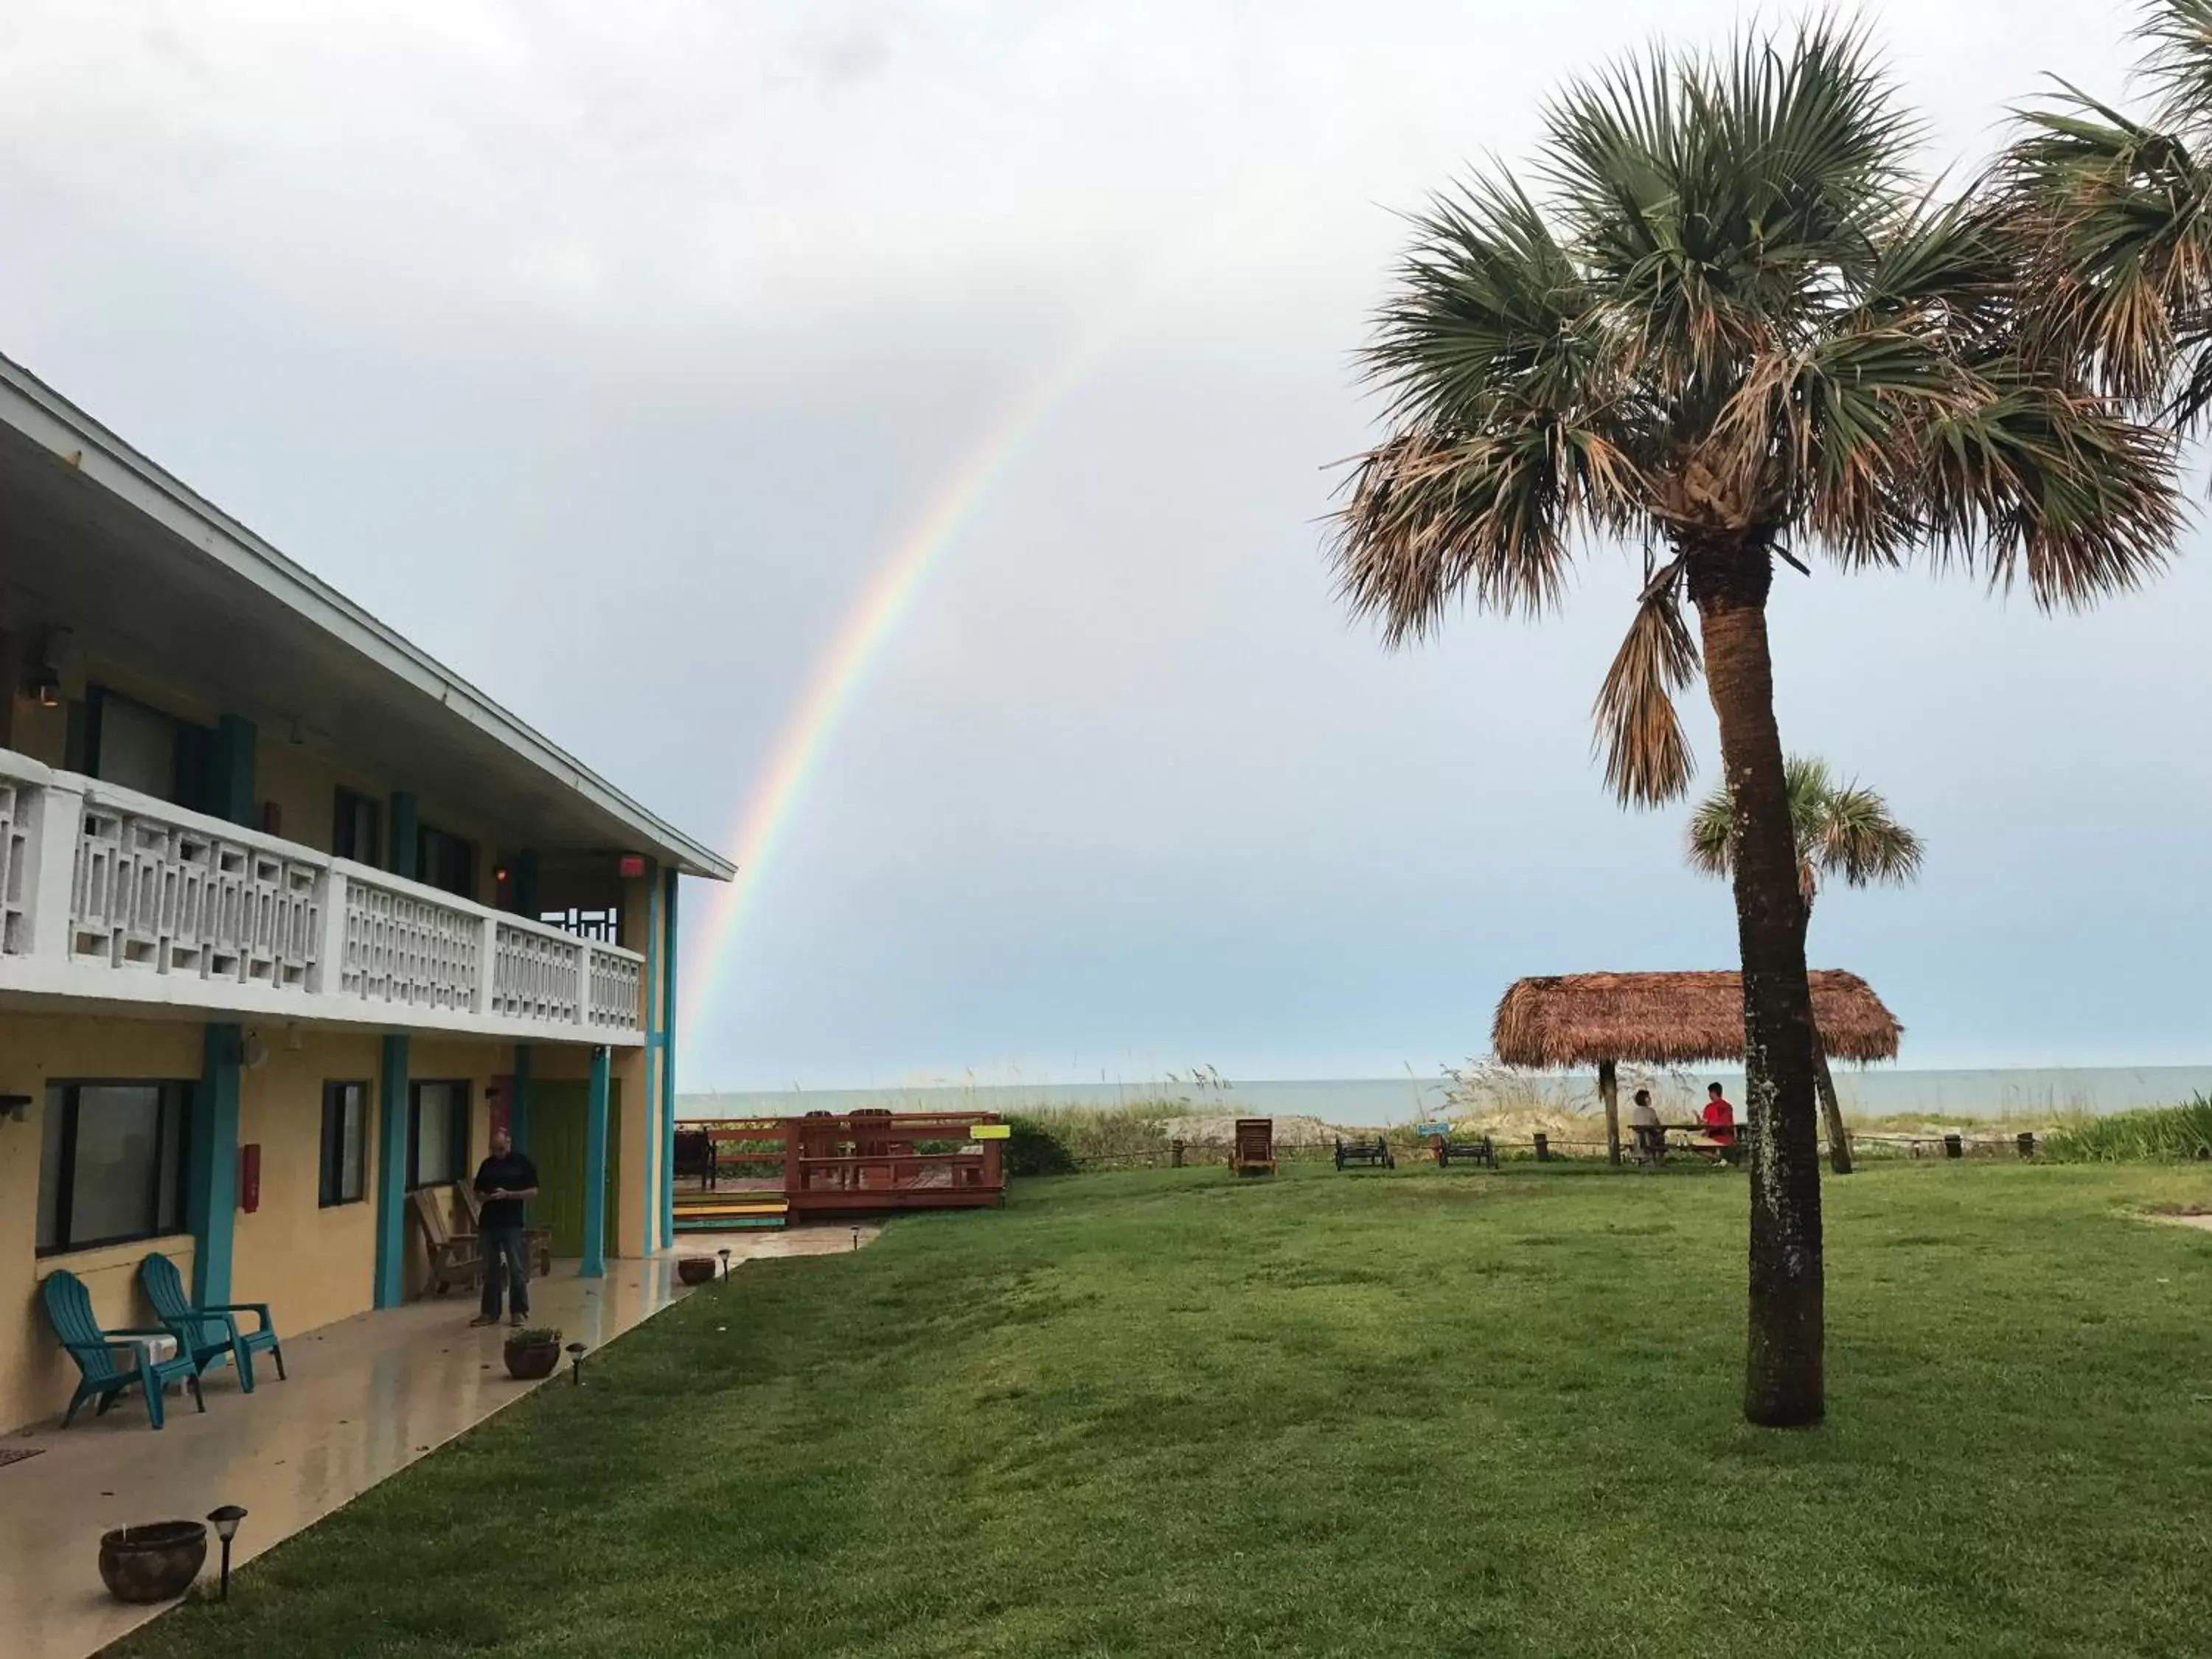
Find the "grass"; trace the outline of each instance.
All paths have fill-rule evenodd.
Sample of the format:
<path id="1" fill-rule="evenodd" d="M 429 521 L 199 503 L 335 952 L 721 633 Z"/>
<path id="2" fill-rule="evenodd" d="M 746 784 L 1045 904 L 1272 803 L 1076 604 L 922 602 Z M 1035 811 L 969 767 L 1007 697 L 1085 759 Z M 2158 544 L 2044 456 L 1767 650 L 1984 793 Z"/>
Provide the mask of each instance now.
<path id="1" fill-rule="evenodd" d="M 244 1570 L 228 1606 L 188 1605 L 119 1645 L 125 1659 L 625 1656 L 1742 1655 L 2197 1655 L 2212 1625 L 2212 1551 L 2203 1498 L 2212 1468 L 2212 1234 L 2140 1221 L 2134 1212 L 2212 1197 L 2212 1171 L 1937 1163 L 1884 1167 L 1828 1184 L 1831 1417 L 1815 1431 L 1759 1432 L 1739 1422 L 1744 1189 L 1739 1175 L 1706 1170 L 1616 1176 L 1589 1167 L 1339 1176 L 1318 1167 L 1236 1185 L 1220 1170 L 1143 1170 L 1028 1183 L 1003 1212 L 904 1219 L 866 1252 L 750 1265 L 598 1355 L 586 1388 L 550 1387 Z"/>
<path id="2" fill-rule="evenodd" d="M 2085 1162 L 2145 1162 L 2212 1160 L 2212 1099 L 2200 1094 L 2185 1105 L 2150 1108 L 2071 1119 L 2045 1138 L 2044 1148 L 2053 1158 Z"/>

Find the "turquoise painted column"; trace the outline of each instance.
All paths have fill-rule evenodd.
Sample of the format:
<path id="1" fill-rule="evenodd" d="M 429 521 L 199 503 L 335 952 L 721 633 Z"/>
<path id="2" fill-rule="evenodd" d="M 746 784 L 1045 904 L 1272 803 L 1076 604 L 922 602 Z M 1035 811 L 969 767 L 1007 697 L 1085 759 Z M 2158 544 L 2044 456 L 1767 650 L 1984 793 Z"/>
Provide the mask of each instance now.
<path id="1" fill-rule="evenodd" d="M 601 1045 L 592 1051 L 587 1109 L 582 1251 L 580 1276 L 599 1279 L 605 1276 L 605 1191 L 609 1133 L 610 1055 L 608 1048 Z"/>
<path id="2" fill-rule="evenodd" d="M 398 1306 L 404 1298 L 404 1219 L 408 1147 L 409 1039 L 405 1035 L 386 1035 L 382 1042 L 377 1157 L 374 1305 L 380 1309 Z"/>
<path id="3" fill-rule="evenodd" d="M 677 1006 L 678 920 L 678 872 L 672 866 L 663 872 L 665 927 L 660 937 L 662 961 L 659 984 L 661 1005 L 659 1034 L 663 1150 L 662 1165 L 661 1247 L 672 1249 L 675 1240 L 673 1214 L 676 1105 L 675 1073 L 675 1030 Z"/>
<path id="4" fill-rule="evenodd" d="M 389 799 L 389 848 L 387 866 L 392 872 L 410 879 L 418 876 L 419 821 L 416 797 L 411 792 L 394 791 Z"/>
<path id="5" fill-rule="evenodd" d="M 253 722 L 234 714 L 223 714 L 212 734 L 208 756 L 207 784 L 207 809 L 210 814 L 243 826 L 256 827 L 255 795 L 255 759 L 258 732 Z"/>
<path id="6" fill-rule="evenodd" d="M 509 1129 L 514 1146 L 526 1154 L 530 1146 L 532 1122 L 532 1049 L 526 1044 L 516 1044 L 510 1076 Z"/>
<path id="7" fill-rule="evenodd" d="M 539 908 L 539 859 L 536 850 L 525 848 L 517 854 L 514 862 L 514 909 L 516 913 L 537 921 Z"/>
<path id="8" fill-rule="evenodd" d="M 196 1303 L 226 1303 L 230 1298 L 239 1150 L 240 1027 L 234 1024 L 207 1024 L 204 1030 L 204 1067 L 188 1159 L 187 1224 L 195 1240 L 193 1291 Z"/>

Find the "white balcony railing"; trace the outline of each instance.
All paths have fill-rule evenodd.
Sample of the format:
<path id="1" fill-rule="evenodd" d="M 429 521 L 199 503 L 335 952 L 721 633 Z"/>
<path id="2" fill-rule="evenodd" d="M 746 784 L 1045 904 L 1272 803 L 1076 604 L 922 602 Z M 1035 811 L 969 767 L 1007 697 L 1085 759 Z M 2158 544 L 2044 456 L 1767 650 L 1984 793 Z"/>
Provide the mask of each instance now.
<path id="1" fill-rule="evenodd" d="M 641 1042 L 642 958 L 634 952 L 586 939 L 395 876 L 0 750 L 0 990 L 174 1006 L 198 1011 L 617 1044 Z"/>

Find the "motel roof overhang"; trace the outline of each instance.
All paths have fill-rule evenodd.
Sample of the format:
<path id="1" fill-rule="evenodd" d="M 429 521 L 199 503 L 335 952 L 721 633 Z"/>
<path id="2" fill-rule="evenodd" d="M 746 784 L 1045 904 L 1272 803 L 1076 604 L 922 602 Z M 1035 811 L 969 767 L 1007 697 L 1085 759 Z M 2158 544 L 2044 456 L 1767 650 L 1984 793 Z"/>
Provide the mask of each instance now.
<path id="1" fill-rule="evenodd" d="M 732 879 L 733 863 L 660 818 L 419 648 L 201 497 L 12 362 L 0 357 L 0 591 L 17 626 L 84 629 L 83 618 L 99 618 L 99 645 L 257 721 L 293 723 L 429 799 L 497 807 L 485 815 L 527 831 L 550 849 L 637 851 L 692 876 Z"/>

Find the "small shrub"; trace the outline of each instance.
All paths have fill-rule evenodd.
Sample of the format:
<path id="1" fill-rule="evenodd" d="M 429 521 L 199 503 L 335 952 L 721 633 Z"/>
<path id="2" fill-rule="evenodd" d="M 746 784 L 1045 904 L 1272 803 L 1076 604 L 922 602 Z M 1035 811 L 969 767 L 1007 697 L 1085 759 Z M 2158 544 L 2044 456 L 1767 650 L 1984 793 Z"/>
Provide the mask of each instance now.
<path id="1" fill-rule="evenodd" d="M 2075 1162 L 2158 1162 L 2212 1159 L 2212 1098 L 2200 1093 L 2186 1103 L 2162 1108 L 2147 1108 L 2073 1120 L 2039 1139 L 2039 1151 L 2051 1160 Z"/>
<path id="2" fill-rule="evenodd" d="M 1012 1115 L 1006 1119 L 1010 1129 L 1005 1152 L 1005 1170 L 1010 1176 L 1051 1176 L 1073 1173 L 1077 1166 L 1073 1153 L 1053 1127 L 1040 1117 L 1026 1115 Z"/>

